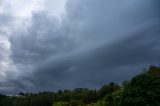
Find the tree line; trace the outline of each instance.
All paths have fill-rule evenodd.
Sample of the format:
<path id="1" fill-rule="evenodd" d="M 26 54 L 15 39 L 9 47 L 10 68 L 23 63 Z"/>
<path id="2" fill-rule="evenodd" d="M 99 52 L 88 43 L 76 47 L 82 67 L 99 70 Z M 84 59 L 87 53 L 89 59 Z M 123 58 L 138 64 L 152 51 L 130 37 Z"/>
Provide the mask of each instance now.
<path id="1" fill-rule="evenodd" d="M 46 91 L 48 92 L 30 93 L 26 93 L 20 92 L 18 96 L 8 96 L 0 94 L 0 106 L 160 106 L 160 67 L 155 66 L 151 65 L 148 70 L 132 78 L 131 80 L 125 81 L 121 84 L 120 85 L 113 82 L 110 83 L 103 86 L 99 89 L 78 88 L 76 88 L 73 90 L 59 90 L 56 92 L 52 92 Z"/>

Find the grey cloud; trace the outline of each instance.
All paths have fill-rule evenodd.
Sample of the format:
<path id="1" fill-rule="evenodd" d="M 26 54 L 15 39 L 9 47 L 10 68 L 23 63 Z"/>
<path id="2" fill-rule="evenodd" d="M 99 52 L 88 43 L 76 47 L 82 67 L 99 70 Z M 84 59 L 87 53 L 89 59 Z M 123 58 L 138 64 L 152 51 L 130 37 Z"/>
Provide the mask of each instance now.
<path id="1" fill-rule="evenodd" d="M 26 32 L 20 32 L 14 33 L 15 35 L 10 38 L 12 54 L 11 57 L 16 64 L 26 64 L 32 66 L 31 74 L 26 74 L 19 77 L 20 81 L 18 86 L 23 89 L 36 91 L 43 90 L 47 90 L 80 87 L 90 87 L 95 88 L 110 81 L 120 82 L 131 77 L 138 73 L 144 68 L 150 64 L 158 64 L 160 59 L 159 55 L 160 49 L 159 34 L 160 22 L 159 5 L 159 0 L 133 0 L 129 1 L 125 0 L 117 1 L 119 0 L 103 0 L 99 1 L 95 0 L 69 0 L 66 5 L 67 13 L 64 17 L 61 24 L 53 17 L 43 12 L 39 13 L 33 14 L 31 27 L 28 28 Z M 23 85 L 27 84 L 27 86 Z"/>
<path id="2" fill-rule="evenodd" d="M 6 14 L 0 14 L 0 36 L 8 35 L 6 34 L 10 31 L 7 29 L 9 29 L 14 20 L 14 17 L 10 16 L 12 15 Z M 8 31 L 8 32 L 7 33 L 7 31 Z"/>
<path id="3" fill-rule="evenodd" d="M 69 37 L 64 35 L 63 32 L 63 28 L 62 30 L 58 28 L 58 24 L 57 20 L 53 17 L 49 17 L 46 13 L 42 12 L 38 13 L 33 14 L 32 23 L 31 27 L 28 28 L 26 33 L 22 31 L 23 32 L 17 32 L 15 36 L 11 37 L 10 42 L 11 40 L 12 46 L 11 44 L 12 54 L 11 56 L 15 62 L 22 63 L 29 63 L 41 61 L 51 56 L 55 56 L 68 51 L 74 46 L 74 41 Z"/>
<path id="4" fill-rule="evenodd" d="M 115 1 L 107 0 L 100 1 L 92 0 L 85 0 L 79 1 L 69 0 L 67 8 L 69 12 L 68 13 L 67 21 L 69 21 L 69 25 L 70 25 L 70 23 L 72 28 L 70 28 L 75 35 L 84 36 L 86 40 L 88 38 L 89 41 L 95 38 L 97 40 L 95 41 L 100 40 L 100 41 L 104 38 L 102 37 L 107 37 L 109 38 L 105 39 L 105 43 L 107 39 L 108 42 L 119 38 L 123 38 L 124 34 L 131 30 L 135 28 L 139 25 L 143 24 L 149 21 L 159 17 L 159 13 L 158 13 L 157 9 L 153 8 L 154 4 L 156 1 L 149 1 L 144 0 L 138 1 L 137 0 L 133 1 L 124 1 L 126 0 L 121 1 L 113 0 Z"/>
<path id="5" fill-rule="evenodd" d="M 159 37 L 159 27 L 159 23 L 155 25 L 146 29 L 144 29 L 139 32 L 135 32 L 134 35 L 123 40 L 110 45 L 111 46 L 105 45 L 97 49 L 81 54 L 77 54 L 66 57 L 65 58 L 67 59 L 61 59 L 61 58 L 56 61 L 52 60 L 46 64 L 40 66 L 34 75 L 38 75 L 39 76 L 33 78 L 33 80 L 38 80 L 39 84 L 35 86 L 41 86 L 41 84 L 44 80 L 42 79 L 47 79 L 48 83 L 48 85 L 55 85 L 57 84 L 53 82 L 58 82 L 58 88 L 72 88 L 76 86 L 81 87 L 79 86 L 90 87 L 96 87 L 110 81 L 115 81 L 120 82 L 129 78 L 130 78 L 141 71 L 145 67 L 146 67 L 152 63 L 153 64 L 158 64 L 160 58 L 159 54 L 160 50 L 159 49 L 155 49 L 155 46 L 159 45 L 160 43 L 158 39 Z M 65 83 L 69 84 L 67 85 L 69 86 L 64 86 Z M 70 87 L 71 84 L 69 83 L 75 83 L 71 86 Z"/>
<path id="6" fill-rule="evenodd" d="M 9 15 L 5 14 L 0 14 L 0 23 L 1 21 L 0 26 L 8 25 L 9 23 L 12 19 L 13 18 Z"/>

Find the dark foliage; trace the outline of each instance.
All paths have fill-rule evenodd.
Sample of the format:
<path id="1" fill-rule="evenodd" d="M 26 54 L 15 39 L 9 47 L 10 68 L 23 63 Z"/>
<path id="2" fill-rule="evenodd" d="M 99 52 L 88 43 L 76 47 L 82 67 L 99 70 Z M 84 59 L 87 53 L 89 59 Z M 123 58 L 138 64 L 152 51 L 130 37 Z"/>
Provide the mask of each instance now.
<path id="1" fill-rule="evenodd" d="M 109 84 L 103 86 L 98 90 L 92 90 L 85 88 L 76 88 L 73 90 L 60 90 L 56 92 L 49 92 L 29 93 L 25 93 L 21 92 L 16 96 L 10 96 L 0 95 L 0 106 L 160 106 L 160 67 L 158 67 L 151 65 L 147 72 L 138 75 L 131 79 L 131 81 L 124 81 L 121 87 L 119 85 L 112 82 Z"/>

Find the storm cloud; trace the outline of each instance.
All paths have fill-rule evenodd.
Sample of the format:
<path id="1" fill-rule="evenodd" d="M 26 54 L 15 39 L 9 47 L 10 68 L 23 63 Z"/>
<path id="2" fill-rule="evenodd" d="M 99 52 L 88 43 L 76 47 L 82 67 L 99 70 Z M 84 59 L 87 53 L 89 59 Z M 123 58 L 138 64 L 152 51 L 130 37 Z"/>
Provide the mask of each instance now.
<path id="1" fill-rule="evenodd" d="M 69 0 L 65 2 L 65 10 L 62 15 L 57 17 L 51 14 L 51 8 L 33 12 L 31 17 L 22 19 L 25 25 L 21 24 L 10 33 L 7 36 L 10 46 L 8 55 L 6 56 L 9 60 L 11 65 L 15 67 L 15 69 L 10 71 L 5 71 L 5 77 L 3 83 L 0 85 L 1 89 L 7 85 L 12 88 L 13 92 L 21 90 L 26 91 L 32 91 L 34 92 L 47 90 L 70 89 L 77 87 L 83 87 L 96 88 L 111 81 L 120 82 L 129 79 L 140 72 L 149 65 L 152 64 L 159 65 L 160 59 L 160 29 L 160 13 L 159 0 L 120 0 L 122 1 L 116 0 Z M 7 24 L 6 18 L 3 16 L 0 20 L 3 20 Z M 11 27 L 15 25 L 15 23 L 11 23 Z M 0 26 L 4 27 L 3 22 Z M 5 52 L 2 48 L 2 53 Z M 17 76 L 14 72 L 19 74 Z M 0 58 L 5 56 L 0 56 Z M 9 77 L 14 76 L 16 77 Z"/>

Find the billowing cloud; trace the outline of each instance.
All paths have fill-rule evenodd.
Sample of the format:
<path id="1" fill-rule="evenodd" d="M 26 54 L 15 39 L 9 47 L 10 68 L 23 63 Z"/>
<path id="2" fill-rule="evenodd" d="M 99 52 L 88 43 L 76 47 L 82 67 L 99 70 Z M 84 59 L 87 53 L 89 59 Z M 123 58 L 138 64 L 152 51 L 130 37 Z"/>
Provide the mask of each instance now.
<path id="1" fill-rule="evenodd" d="M 99 1 L 95 0 L 65 0 L 60 2 L 63 8 L 56 10 L 59 13 L 54 13 L 55 8 L 52 8 L 51 4 L 58 3 L 58 1 L 50 2 L 52 1 L 41 2 L 41 8 L 35 6 L 32 10 L 38 8 L 39 11 L 31 11 L 27 18 L 21 17 L 21 22 L 25 24 L 23 28 L 21 23 L 19 27 L 14 29 L 14 31 L 9 34 L 8 41 L 10 45 L 9 52 L 7 58 L 9 58 L 19 74 L 15 77 L 9 78 L 10 75 L 14 75 L 13 71 L 6 72 L 6 82 L 11 84 L 14 89 L 21 89 L 25 91 L 55 90 L 60 89 L 71 89 L 75 87 L 85 87 L 96 88 L 108 82 L 113 81 L 120 82 L 130 78 L 141 71 L 144 68 L 151 64 L 155 64 L 158 65 L 160 58 L 159 54 L 160 50 L 160 43 L 158 39 L 160 39 L 159 32 L 160 25 L 159 2 L 158 0 L 129 0 L 131 1 L 124 0 L 120 1 L 116 0 L 103 0 Z M 5 20 L 3 16 L 0 20 Z M 16 17 L 16 22 L 20 19 Z M 14 26 L 15 22 L 10 25 Z M 58 17 L 62 20 L 60 21 L 57 17 Z"/>

